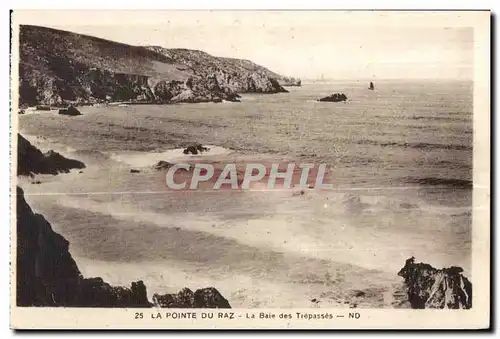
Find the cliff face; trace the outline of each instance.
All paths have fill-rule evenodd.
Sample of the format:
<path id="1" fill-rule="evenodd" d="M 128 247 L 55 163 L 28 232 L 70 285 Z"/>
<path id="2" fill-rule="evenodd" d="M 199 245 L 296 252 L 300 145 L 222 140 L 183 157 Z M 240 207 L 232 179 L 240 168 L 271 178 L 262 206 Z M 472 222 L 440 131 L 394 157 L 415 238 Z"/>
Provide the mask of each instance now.
<path id="1" fill-rule="evenodd" d="M 146 287 L 142 281 L 132 282 L 131 288 L 111 286 L 100 278 L 84 278 L 81 274 L 69 251 L 69 242 L 53 230 L 50 224 L 42 215 L 34 213 L 25 200 L 22 189 L 17 186 L 17 282 L 17 306 L 84 307 L 153 307 L 152 303 L 148 301 Z M 214 288 L 204 288 L 191 293 L 193 302 L 189 303 L 190 299 L 170 297 L 167 295 L 155 297 L 161 300 L 169 300 L 169 303 L 157 303 L 153 306 L 173 308 L 189 307 L 204 308 L 230 308 L 228 301 Z M 179 295 L 185 295 L 180 291 Z"/>
<path id="2" fill-rule="evenodd" d="M 437 269 L 428 264 L 422 263 L 416 263 L 414 257 L 407 259 L 404 267 L 399 271 L 398 275 L 404 278 L 405 283 L 407 290 L 408 299 L 412 308 L 419 309 L 432 308 L 445 309 L 470 309 L 472 306 L 472 283 L 460 273 L 464 270 L 459 267 L 453 266 L 449 268 Z"/>
<path id="3" fill-rule="evenodd" d="M 43 27 L 22 25 L 20 29 L 20 48 L 19 77 L 20 105 L 33 106 L 39 104 L 62 106 L 71 103 L 89 103 L 119 101 L 146 103 L 204 102 L 237 101 L 239 92 L 274 93 L 286 91 L 274 77 L 274 72 L 245 60 L 218 58 L 200 51 L 132 46 L 84 35 Z"/>
<path id="4" fill-rule="evenodd" d="M 209 288 L 199 289 L 194 292 L 187 288 L 185 288 L 176 294 L 167 294 L 163 295 L 155 294 L 153 296 L 153 305 L 157 307 L 168 308 L 176 307 L 177 308 L 231 308 L 228 301 L 214 288 Z"/>
<path id="5" fill-rule="evenodd" d="M 132 282 L 131 287 L 112 286 L 99 277 L 95 278 L 84 278 L 69 251 L 69 242 L 61 235 L 53 231 L 51 225 L 42 215 L 34 213 L 25 200 L 23 190 L 17 186 L 16 194 L 17 208 L 16 214 L 17 222 L 16 227 L 17 241 L 16 280 L 17 306 L 36 306 L 101 307 L 150 307 L 154 305 L 148 300 L 146 287 L 142 281 Z M 18 175 L 47 174 L 55 174 L 68 171 L 72 168 L 85 168 L 84 164 L 76 160 L 68 159 L 53 151 L 43 153 L 18 134 Z M 191 307 L 204 308 L 230 308 L 228 301 L 214 288 L 206 288 L 195 291 Z M 168 295 L 158 296 L 159 299 L 172 300 L 168 304 L 162 303 L 154 304 L 159 307 L 185 307 L 184 299 L 173 299 Z"/>

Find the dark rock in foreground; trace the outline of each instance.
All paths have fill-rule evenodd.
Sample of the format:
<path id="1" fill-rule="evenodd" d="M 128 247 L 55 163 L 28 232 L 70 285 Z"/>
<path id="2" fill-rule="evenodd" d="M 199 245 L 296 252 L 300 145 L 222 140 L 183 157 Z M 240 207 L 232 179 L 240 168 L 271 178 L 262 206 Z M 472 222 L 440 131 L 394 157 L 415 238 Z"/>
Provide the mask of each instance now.
<path id="1" fill-rule="evenodd" d="M 54 151 L 50 151 L 43 153 L 18 133 L 18 146 L 17 144 L 18 153 L 17 174 L 20 175 L 47 174 L 51 174 L 55 175 L 59 173 L 66 173 L 70 171 L 70 169 L 80 169 L 85 168 L 85 164 L 77 160 L 69 159 Z"/>
<path id="2" fill-rule="evenodd" d="M 208 287 L 210 288 L 205 288 L 196 290 L 194 294 L 194 308 L 198 308 L 202 307 L 205 308 L 231 308 L 229 302 L 222 296 L 218 290 L 212 287 Z"/>
<path id="3" fill-rule="evenodd" d="M 231 308 L 229 303 L 216 289 L 211 287 L 212 288 L 205 288 L 196 290 L 194 293 L 189 289 L 185 288 L 177 294 L 167 294 L 163 295 L 155 294 L 153 296 L 153 305 L 158 307 L 171 308 Z"/>
<path id="4" fill-rule="evenodd" d="M 196 155 L 199 153 L 208 152 L 209 150 L 209 148 L 202 146 L 204 145 L 199 144 L 195 144 L 187 147 L 183 152 L 185 154 L 191 154 Z"/>
<path id="5" fill-rule="evenodd" d="M 167 57 L 180 64 L 184 65 L 193 69 L 196 75 L 200 77 L 199 83 L 205 88 L 218 92 L 222 92 L 227 94 L 234 93 L 274 93 L 287 92 L 279 82 L 279 75 L 262 66 L 256 64 L 248 60 L 230 58 L 216 57 L 202 51 L 186 49 L 168 49 L 157 46 L 147 46 L 146 48 Z M 223 100 L 238 101 L 239 96 L 231 98 Z"/>
<path id="6" fill-rule="evenodd" d="M 347 101 L 347 96 L 343 93 L 335 93 L 331 95 L 320 99 L 317 101 L 324 102 L 338 102 Z"/>
<path id="7" fill-rule="evenodd" d="M 470 281 L 462 275 L 463 269 L 459 267 L 453 266 L 449 268 L 437 269 L 428 264 L 422 263 L 415 263 L 415 257 L 407 259 L 405 265 L 397 274 L 403 278 L 407 289 L 407 295 L 412 308 L 417 309 L 433 308 L 444 309 L 470 309 L 472 306 L 472 285 Z"/>
<path id="8" fill-rule="evenodd" d="M 58 114 L 72 116 L 76 116 L 81 115 L 80 111 L 73 106 L 69 106 L 68 108 L 59 109 Z"/>
<path id="9" fill-rule="evenodd" d="M 24 199 L 22 188 L 17 187 L 17 294 L 17 306 L 43 306 L 63 304 L 70 304 L 74 296 L 68 290 L 75 290 L 81 277 L 78 267 L 68 251 L 68 241 L 52 230 L 51 226 L 43 216 L 34 213 Z"/>
<path id="10" fill-rule="evenodd" d="M 112 286 L 99 277 L 95 278 L 84 278 L 69 251 L 69 242 L 59 234 L 54 232 L 50 224 L 42 215 L 34 213 L 24 198 L 23 190 L 17 186 L 17 252 L 16 301 L 18 306 L 69 307 L 153 307 L 152 303 L 148 301 L 146 287 L 142 281 L 132 282 L 131 287 Z M 181 291 L 178 298 L 160 307 L 184 307 L 189 303 L 190 307 L 203 308 L 230 307 L 228 303 L 215 288 L 205 288 L 192 293 Z"/>

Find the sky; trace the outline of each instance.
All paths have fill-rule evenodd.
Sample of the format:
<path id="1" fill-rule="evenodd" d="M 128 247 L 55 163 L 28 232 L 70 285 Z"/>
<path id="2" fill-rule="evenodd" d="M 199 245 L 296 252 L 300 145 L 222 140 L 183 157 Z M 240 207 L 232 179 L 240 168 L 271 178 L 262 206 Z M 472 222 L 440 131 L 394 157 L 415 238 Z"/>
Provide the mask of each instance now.
<path id="1" fill-rule="evenodd" d="M 128 21 L 123 15 L 119 21 L 113 16 L 108 19 L 63 22 L 49 21 L 41 25 L 95 36 L 134 45 L 157 45 L 168 48 L 186 48 L 203 50 L 213 55 L 248 59 L 281 74 L 309 79 L 407 79 L 422 78 L 445 79 L 471 79 L 473 75 L 474 36 L 472 27 L 448 25 L 451 21 L 437 21 L 429 25 L 427 21 L 408 20 L 404 18 L 361 16 L 355 13 L 342 15 L 320 12 L 264 13 L 248 12 L 167 12 L 160 15 L 151 15 L 149 20 L 142 15 L 141 20 L 132 15 Z"/>

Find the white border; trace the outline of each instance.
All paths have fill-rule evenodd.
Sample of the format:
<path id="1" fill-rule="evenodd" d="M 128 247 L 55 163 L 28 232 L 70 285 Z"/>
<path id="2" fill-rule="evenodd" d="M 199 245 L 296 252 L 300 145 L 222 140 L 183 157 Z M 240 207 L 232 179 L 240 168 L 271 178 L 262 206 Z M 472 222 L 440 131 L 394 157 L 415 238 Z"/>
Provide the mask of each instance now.
<path id="1" fill-rule="evenodd" d="M 468 1 L 444 1 L 426 0 L 401 2 L 397 1 L 368 1 L 340 0 L 330 5 L 321 1 L 311 0 L 305 1 L 285 0 L 276 0 L 272 2 L 257 0 L 245 3 L 236 3 L 228 1 L 213 1 L 208 4 L 207 2 L 186 0 L 175 3 L 171 1 L 167 5 L 162 1 L 144 1 L 138 2 L 122 0 L 115 2 L 114 7 L 109 0 L 104 4 L 100 1 L 93 0 L 68 2 L 60 0 L 60 1 L 43 2 L 43 8 L 137 8 L 138 3 L 143 8 L 200 8 L 224 8 L 229 9 L 258 8 L 262 9 L 269 8 L 306 8 L 367 9 L 479 9 L 492 9 L 497 13 L 498 1 L 491 0 L 487 1 L 482 0 Z M 9 212 L 9 175 L 10 167 L 7 161 L 0 163 L 0 169 L 3 175 L 0 183 L 5 199 L 2 205 L 1 215 L 8 219 L 2 224 L 5 226 L 9 224 L 8 216 Z M 8 277 L 9 272 L 8 263 L 9 253 L 5 250 L 9 248 L 8 227 L 3 227 L 5 232 L 2 238 L 5 257 L 1 262 L 5 265 L 1 271 L 6 279 L 1 279 L 2 289 L 7 296 L 4 300 L 10 299 Z M 0 149 L 3 153 L 5 159 L 9 159 L 9 117 L 5 112 L 1 116 L 3 120 L 1 126 L 5 128 L 0 145 Z M 5 58 L 1 68 L 4 81 L 8 81 L 8 27 L 5 23 L 1 26 L 5 33 L 0 36 L 4 40 L 2 45 L 4 49 L 3 58 Z M 37 1 L 16 1 L 16 8 L 40 8 L 41 3 Z M 3 329 L 8 329 L 9 310 L 6 303 L 4 303 L 2 318 L 5 322 Z M 8 105 L 8 82 L 6 88 L 2 92 L 2 98 L 6 109 Z M 495 97 L 499 96 L 498 87 L 495 92 Z M 7 337 L 14 334 L 11 332 L 6 332 Z M 498 43 L 498 34 L 496 34 L 495 43 Z M 104 335 L 94 333 L 89 335 L 98 336 Z M 7 17 L 7 8 L 3 12 Z M 495 136 L 495 145 L 497 140 Z M 188 334 L 180 334 L 185 336 Z"/>

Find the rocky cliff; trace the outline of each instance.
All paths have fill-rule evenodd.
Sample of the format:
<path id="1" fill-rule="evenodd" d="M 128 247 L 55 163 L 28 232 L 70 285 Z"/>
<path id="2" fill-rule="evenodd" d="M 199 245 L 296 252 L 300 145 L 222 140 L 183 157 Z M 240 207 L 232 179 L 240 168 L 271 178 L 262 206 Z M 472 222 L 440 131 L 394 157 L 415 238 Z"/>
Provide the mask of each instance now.
<path id="1" fill-rule="evenodd" d="M 20 49 L 19 76 L 20 105 L 31 106 L 42 104 L 57 106 L 64 106 L 70 103 L 75 104 L 117 101 L 127 101 L 141 103 L 216 102 L 238 100 L 238 92 L 275 93 L 287 91 L 277 81 L 278 75 L 263 67 L 246 60 L 219 58 L 200 51 L 154 47 L 132 46 L 80 34 L 43 27 L 22 25 L 20 29 Z"/>
<path id="2" fill-rule="evenodd" d="M 408 299 L 412 308 L 419 309 L 431 308 L 446 309 L 470 309 L 472 306 L 472 283 L 460 273 L 464 270 L 459 267 L 454 266 L 447 268 L 437 269 L 426 263 L 416 263 L 414 257 L 410 257 L 406 262 L 404 267 L 399 271 L 398 275 L 404 278 Z"/>
<path id="3" fill-rule="evenodd" d="M 83 307 L 150 307 L 154 306 L 172 308 L 190 307 L 201 308 L 230 308 L 229 302 L 214 288 L 207 288 L 188 293 L 183 290 L 177 295 L 155 295 L 155 300 L 168 300 L 168 302 L 157 302 L 153 304 L 148 300 L 146 287 L 142 281 L 132 282 L 130 287 L 111 286 L 100 278 L 84 278 L 69 251 L 69 242 L 59 234 L 54 232 L 50 224 L 42 215 L 34 213 L 24 198 L 23 190 L 17 186 L 17 266 L 16 297 L 18 306 Z M 186 297 L 176 297 L 180 295 Z"/>
<path id="4" fill-rule="evenodd" d="M 17 202 L 17 256 L 16 297 L 18 306 L 83 307 L 153 307 L 176 308 L 231 308 L 229 302 L 213 287 L 199 289 L 194 292 L 187 287 L 176 294 L 154 294 L 151 303 L 148 299 L 146 287 L 142 281 L 132 282 L 130 287 L 112 286 L 99 277 L 95 278 L 84 278 L 69 251 L 69 242 L 53 230 L 50 224 L 42 215 L 34 213 L 25 200 L 23 190 L 17 186 L 16 198 Z M 429 308 L 446 309 L 470 309 L 472 305 L 472 283 L 461 274 L 462 269 L 458 267 L 437 269 L 428 264 L 415 262 L 415 258 L 408 259 L 398 275 L 404 278 L 408 300 L 412 308 L 419 309 Z M 357 292 L 356 297 L 366 297 L 366 292 Z"/>
<path id="5" fill-rule="evenodd" d="M 17 175 L 49 174 L 67 173 L 72 169 L 81 169 L 86 167 L 81 161 L 66 158 L 57 152 L 51 150 L 45 153 L 43 153 L 35 147 L 27 140 L 18 133 L 18 143 L 17 147 L 18 151 L 17 168 Z"/>
<path id="6" fill-rule="evenodd" d="M 286 91 L 278 81 L 279 76 L 266 68 L 247 60 L 229 58 L 215 57 L 202 51 L 185 49 L 169 49 L 156 46 L 147 46 L 149 50 L 160 54 L 176 62 L 187 66 L 201 79 L 212 78 L 214 83 L 217 83 L 223 90 L 244 93 L 277 93 Z"/>
<path id="7" fill-rule="evenodd" d="M 292 86 L 299 87 L 300 87 L 302 83 L 301 84 L 301 79 L 292 77 L 279 76 L 281 77 L 278 77 L 278 82 L 283 86 L 287 86 L 294 87 Z"/>

